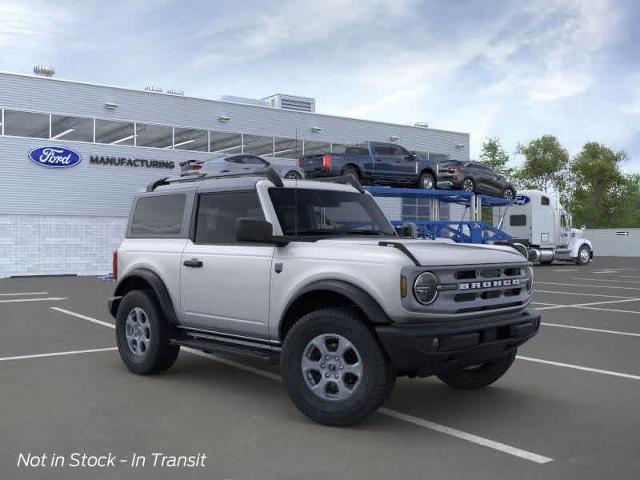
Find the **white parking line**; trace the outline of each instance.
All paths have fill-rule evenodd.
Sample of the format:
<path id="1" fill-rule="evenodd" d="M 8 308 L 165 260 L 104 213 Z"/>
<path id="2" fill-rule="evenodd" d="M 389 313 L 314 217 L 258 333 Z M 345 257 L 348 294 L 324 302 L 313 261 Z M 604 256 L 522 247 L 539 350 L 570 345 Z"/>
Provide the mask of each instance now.
<path id="1" fill-rule="evenodd" d="M 624 373 L 599 369 L 577 365 L 558 362 L 541 359 L 537 358 L 522 356 L 518 355 L 516 358 L 518 359 L 536 363 L 545 364 L 594 373 L 602 374 L 612 376 L 635 380 L 640 380 L 640 376 Z"/>
<path id="2" fill-rule="evenodd" d="M 17 299 L 6 299 L 0 300 L 0 303 L 20 303 L 26 302 L 49 301 L 60 301 L 68 299 L 64 297 L 44 297 L 42 298 Z"/>
<path id="3" fill-rule="evenodd" d="M 577 271 L 577 269 L 573 268 L 557 268 L 559 269 L 554 269 L 551 271 L 560 272 L 566 271 L 569 272 Z"/>
<path id="4" fill-rule="evenodd" d="M 17 296 L 36 295 L 47 295 L 50 293 L 48 292 L 14 292 L 16 293 L 2 292 L 4 293 L 0 293 L 0 296 Z"/>
<path id="5" fill-rule="evenodd" d="M 601 311 L 619 313 L 640 314 L 640 311 L 627 310 L 619 309 L 612 309 L 595 307 L 583 306 L 578 306 L 580 307 L 576 307 L 576 308 L 588 310 Z"/>
<path id="6" fill-rule="evenodd" d="M 635 281 L 631 280 L 621 280 L 607 279 L 607 282 L 623 283 L 630 284 L 636 284 L 640 283 L 640 278 L 637 278 L 639 279 Z M 582 280 L 591 282 L 595 282 L 602 281 L 601 279 L 597 279 L 582 277 L 573 277 L 573 280 Z"/>
<path id="7" fill-rule="evenodd" d="M 511 446 L 482 437 L 442 425 L 417 417 L 383 407 L 377 411 L 385 415 L 410 423 L 458 438 L 521 458 L 540 464 L 544 464 L 553 461 L 553 459 Z"/>
<path id="8" fill-rule="evenodd" d="M 536 310 L 548 310 L 564 308 L 582 308 L 589 309 L 590 306 L 609 304 L 618 303 L 635 302 L 640 301 L 640 298 L 626 298 L 622 297 L 625 299 L 618 300 L 602 301 L 588 303 L 574 304 L 542 304 L 547 306 L 540 307 L 536 307 Z M 597 308 L 598 310 L 611 311 L 622 311 L 627 312 L 626 310 L 622 310 L 608 309 Z M 543 303 L 537 302 L 531 302 L 538 305 Z"/>
<path id="9" fill-rule="evenodd" d="M 115 328 L 114 324 L 93 318 L 88 316 L 83 315 L 64 309 L 56 307 L 50 307 L 52 310 L 72 316 L 94 323 L 99 325 L 104 326 L 111 328 Z"/>
<path id="10" fill-rule="evenodd" d="M 600 285 L 595 285 L 591 284 L 587 285 L 583 284 L 565 283 L 561 283 L 540 281 L 536 281 L 537 284 L 564 286 L 586 287 L 591 288 L 607 288 L 611 289 L 632 290 L 640 290 L 640 287 L 626 287 L 622 286 Z"/>
<path id="11" fill-rule="evenodd" d="M 592 332 L 612 334 L 619 335 L 636 337 L 640 337 L 640 333 L 625 332 L 613 330 L 584 327 L 570 325 L 550 323 L 546 322 L 542 322 L 541 325 L 545 326 L 562 328 L 573 329 Z"/>
<path id="12" fill-rule="evenodd" d="M 552 291 L 535 289 L 533 293 L 542 293 L 559 294 L 564 295 L 585 296 L 600 297 L 609 298 L 630 299 L 634 297 L 621 296 L 617 295 L 610 295 L 598 294 L 578 292 L 570 292 Z"/>
<path id="13" fill-rule="evenodd" d="M 387 416 L 442 433 L 499 451 L 540 464 L 551 462 L 552 458 L 543 456 L 482 437 L 462 431 L 387 408 L 381 408 L 377 411 L 383 415 Z M 244 371 L 249 372 L 274 381 L 280 381 L 281 379 L 279 375 L 248 366 L 241 363 L 219 357 L 215 355 L 188 348 L 183 348 L 186 352 L 212 360 Z M 57 311 L 74 316 L 108 328 L 116 328 L 113 324 L 77 313 L 52 307 Z"/>
<path id="14" fill-rule="evenodd" d="M 106 348 L 89 349 L 85 350 L 81 350 L 58 352 L 40 354 L 24 355 L 15 356 L 7 357 L 0 357 L 0 361 L 9 361 L 27 359 L 42 358 L 49 357 L 64 356 L 81 354 L 111 351 L 117 350 L 117 347 L 104 347 Z"/>

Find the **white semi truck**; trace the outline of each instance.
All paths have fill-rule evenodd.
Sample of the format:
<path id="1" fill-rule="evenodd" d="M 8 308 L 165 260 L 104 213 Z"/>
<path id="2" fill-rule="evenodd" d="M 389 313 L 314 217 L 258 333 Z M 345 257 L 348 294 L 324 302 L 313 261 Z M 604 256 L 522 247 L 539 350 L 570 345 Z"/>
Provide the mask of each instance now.
<path id="1" fill-rule="evenodd" d="M 585 226 L 580 229 L 572 228 L 572 220 L 571 216 L 554 197 L 544 192 L 536 190 L 520 190 L 512 206 L 500 208 L 493 208 L 493 224 L 511 236 L 516 244 L 522 244 L 527 250 L 529 260 L 535 263 L 549 264 L 556 260 L 572 261 L 580 265 L 587 265 L 593 258 L 593 248 L 591 242 L 583 237 Z"/>

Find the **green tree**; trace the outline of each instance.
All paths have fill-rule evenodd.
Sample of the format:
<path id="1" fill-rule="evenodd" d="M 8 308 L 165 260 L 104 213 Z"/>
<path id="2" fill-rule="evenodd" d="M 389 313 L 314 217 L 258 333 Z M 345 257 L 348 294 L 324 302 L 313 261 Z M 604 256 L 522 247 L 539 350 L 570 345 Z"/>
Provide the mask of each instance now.
<path id="1" fill-rule="evenodd" d="M 585 224 L 592 227 L 625 227 L 640 226 L 640 175 L 625 175 L 619 165 L 628 158 L 624 151 L 614 151 L 610 148 L 597 142 L 590 142 L 585 144 L 579 154 L 574 157 L 570 165 L 571 183 L 569 207 L 574 216 L 576 224 Z"/>
<path id="2" fill-rule="evenodd" d="M 504 149 L 500 141 L 497 137 L 492 137 L 486 139 L 482 146 L 482 151 L 478 159 L 479 162 L 504 175 L 508 176 L 512 173 L 512 169 L 507 166 L 510 160 L 509 156 Z"/>
<path id="3" fill-rule="evenodd" d="M 524 163 L 515 173 L 516 180 L 520 187 L 536 189 L 547 191 L 552 187 L 560 194 L 566 189 L 566 175 L 570 157 L 568 152 L 553 135 L 544 135 L 531 141 L 525 145 L 519 143 L 516 152 L 524 156 Z"/>

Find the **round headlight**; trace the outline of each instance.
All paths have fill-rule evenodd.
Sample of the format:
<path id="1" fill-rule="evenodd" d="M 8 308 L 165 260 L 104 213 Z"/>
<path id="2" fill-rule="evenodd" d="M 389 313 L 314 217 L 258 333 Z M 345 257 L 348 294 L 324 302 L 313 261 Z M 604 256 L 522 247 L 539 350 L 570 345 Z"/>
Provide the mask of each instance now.
<path id="1" fill-rule="evenodd" d="M 526 288 L 529 293 L 533 288 L 533 268 L 531 267 L 527 267 L 526 280 Z"/>
<path id="2" fill-rule="evenodd" d="M 422 304 L 427 305 L 433 303 L 437 297 L 439 281 L 435 274 L 428 272 L 424 272 L 417 277 L 414 283 L 413 289 L 416 300 Z"/>

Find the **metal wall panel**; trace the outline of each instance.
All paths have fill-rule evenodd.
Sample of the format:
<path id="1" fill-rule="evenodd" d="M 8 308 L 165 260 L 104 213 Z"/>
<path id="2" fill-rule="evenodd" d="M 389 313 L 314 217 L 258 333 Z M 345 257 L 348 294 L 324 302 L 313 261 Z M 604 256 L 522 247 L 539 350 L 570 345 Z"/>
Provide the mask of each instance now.
<path id="1" fill-rule="evenodd" d="M 636 257 L 640 256 L 640 228 L 620 228 L 618 229 L 586 229 L 584 236 L 592 242 L 594 251 L 594 257 L 603 256 L 611 256 Z"/>

